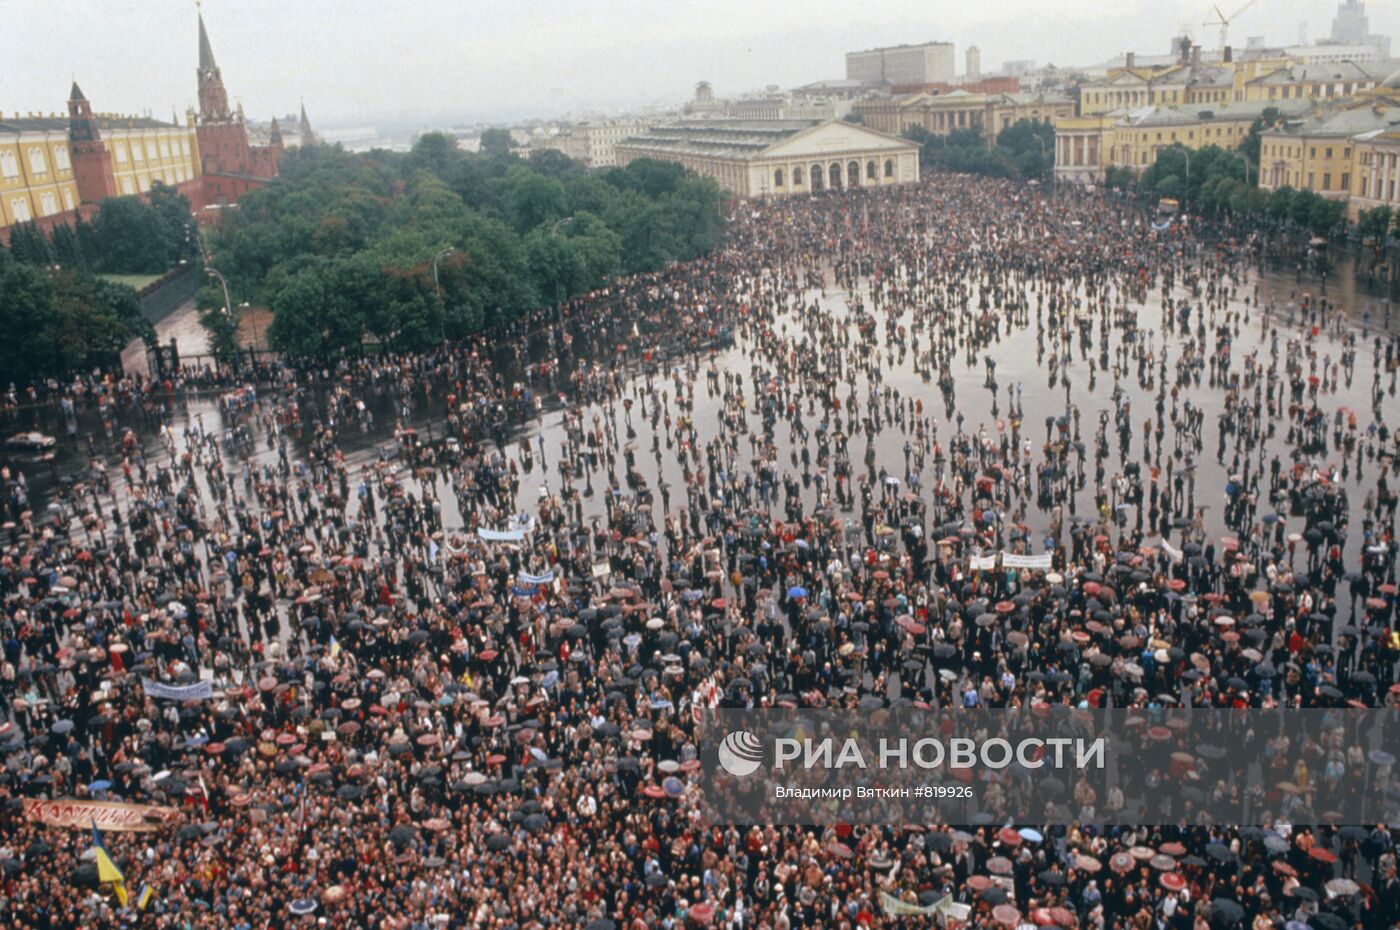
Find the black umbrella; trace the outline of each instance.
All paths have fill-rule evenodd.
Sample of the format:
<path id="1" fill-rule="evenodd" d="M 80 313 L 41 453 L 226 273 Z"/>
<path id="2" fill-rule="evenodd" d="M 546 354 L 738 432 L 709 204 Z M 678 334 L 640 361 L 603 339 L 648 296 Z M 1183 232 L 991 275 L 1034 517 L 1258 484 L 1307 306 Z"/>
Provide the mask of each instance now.
<path id="1" fill-rule="evenodd" d="M 1346 930 L 1350 923 L 1340 915 L 1328 912 L 1321 912 L 1308 916 L 1308 924 L 1318 930 Z"/>
<path id="2" fill-rule="evenodd" d="M 1222 927 L 1230 927 L 1239 923 L 1243 918 L 1245 913 L 1242 907 L 1234 901 L 1229 899 L 1215 899 L 1210 906 L 1210 917 L 1212 925 Z"/>

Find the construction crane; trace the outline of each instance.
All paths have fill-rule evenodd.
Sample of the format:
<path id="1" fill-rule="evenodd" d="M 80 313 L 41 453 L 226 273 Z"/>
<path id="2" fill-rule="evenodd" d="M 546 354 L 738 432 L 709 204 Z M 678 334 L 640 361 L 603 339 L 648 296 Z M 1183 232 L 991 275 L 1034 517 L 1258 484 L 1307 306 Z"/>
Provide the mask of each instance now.
<path id="1" fill-rule="evenodd" d="M 1226 47 L 1229 24 L 1252 7 L 1257 0 L 1248 0 L 1227 18 L 1218 5 L 1213 6 L 1217 19 L 1202 25 L 1206 27 L 1217 26 L 1219 30 L 1219 43 L 1222 50 Z"/>

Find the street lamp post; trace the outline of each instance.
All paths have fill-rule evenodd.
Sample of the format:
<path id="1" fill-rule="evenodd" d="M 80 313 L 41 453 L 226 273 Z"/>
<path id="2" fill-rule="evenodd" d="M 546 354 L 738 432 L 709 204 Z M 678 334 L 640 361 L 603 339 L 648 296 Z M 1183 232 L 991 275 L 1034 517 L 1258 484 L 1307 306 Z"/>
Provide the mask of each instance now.
<path id="1" fill-rule="evenodd" d="M 238 352 L 237 339 L 237 324 L 232 312 L 233 307 L 226 279 L 218 270 L 206 264 L 205 269 L 206 274 L 217 279 L 222 288 L 224 296 L 223 311 L 233 329 L 235 369 L 241 368 L 241 360 Z"/>
<path id="2" fill-rule="evenodd" d="M 1237 151 L 1233 152 L 1233 157 L 1241 160 L 1245 168 L 1245 178 L 1246 186 L 1249 186 L 1249 172 L 1251 165 L 1249 157 L 1243 152 Z"/>
<path id="3" fill-rule="evenodd" d="M 441 305 L 441 291 L 438 270 L 439 261 L 456 251 L 455 247 L 449 246 L 439 251 L 434 257 L 432 265 L 432 271 L 436 297 Z M 442 314 L 440 325 L 441 340 L 445 344 L 447 340 L 446 331 L 446 312 L 445 306 L 441 308 Z"/>
<path id="4" fill-rule="evenodd" d="M 556 322 L 562 323 L 563 316 L 562 312 L 563 290 L 562 284 L 556 276 Z M 557 235 L 561 229 L 571 224 L 575 218 L 574 216 L 569 216 L 555 222 L 550 229 L 550 236 Z"/>

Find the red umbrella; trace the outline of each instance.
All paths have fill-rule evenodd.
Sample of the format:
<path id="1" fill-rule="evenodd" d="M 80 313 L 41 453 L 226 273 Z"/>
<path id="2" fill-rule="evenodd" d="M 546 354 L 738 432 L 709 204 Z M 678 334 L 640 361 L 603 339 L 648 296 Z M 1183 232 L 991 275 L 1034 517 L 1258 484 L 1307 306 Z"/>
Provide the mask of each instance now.
<path id="1" fill-rule="evenodd" d="M 1002 904 L 995 907 L 992 912 L 992 918 L 1002 925 L 1009 927 L 1016 927 L 1020 923 L 1022 916 L 1019 910 L 1008 904 Z"/>
<path id="2" fill-rule="evenodd" d="M 1162 886 L 1168 890 L 1174 892 L 1178 892 L 1184 889 L 1187 883 L 1185 877 L 1176 872 L 1165 872 L 1160 876 L 1159 881 Z"/>

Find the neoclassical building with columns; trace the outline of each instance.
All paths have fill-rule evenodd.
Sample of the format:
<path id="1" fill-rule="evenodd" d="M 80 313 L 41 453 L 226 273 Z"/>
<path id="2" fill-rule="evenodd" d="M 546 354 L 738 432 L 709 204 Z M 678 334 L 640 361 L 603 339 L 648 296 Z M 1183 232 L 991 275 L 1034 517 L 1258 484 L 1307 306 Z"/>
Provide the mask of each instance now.
<path id="1" fill-rule="evenodd" d="M 637 159 L 648 158 L 678 163 L 699 174 L 715 178 L 721 188 L 745 198 L 814 193 L 822 190 L 875 187 L 919 181 L 918 144 L 840 120 L 741 120 L 707 119 L 652 126 L 647 133 L 616 144 L 617 165 L 624 166 Z"/>

